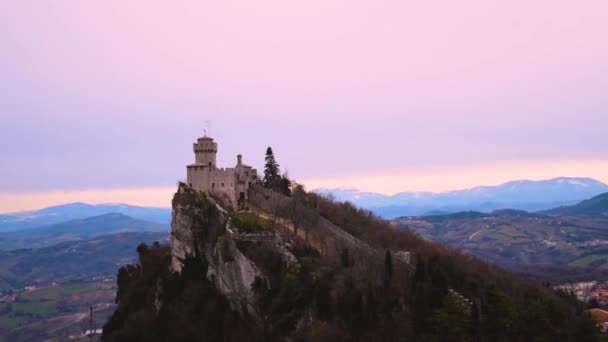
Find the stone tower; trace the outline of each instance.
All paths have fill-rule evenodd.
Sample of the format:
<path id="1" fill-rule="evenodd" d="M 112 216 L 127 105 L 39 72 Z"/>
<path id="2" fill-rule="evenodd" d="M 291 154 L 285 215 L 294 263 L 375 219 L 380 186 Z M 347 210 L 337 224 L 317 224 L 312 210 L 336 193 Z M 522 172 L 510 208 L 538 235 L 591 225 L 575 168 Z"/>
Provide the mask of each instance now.
<path id="1" fill-rule="evenodd" d="M 216 167 L 217 152 L 218 150 L 217 144 L 212 138 L 205 136 L 198 138 L 197 141 L 193 144 L 193 148 L 195 155 L 195 164 L 208 166 L 213 169 L 217 168 Z"/>

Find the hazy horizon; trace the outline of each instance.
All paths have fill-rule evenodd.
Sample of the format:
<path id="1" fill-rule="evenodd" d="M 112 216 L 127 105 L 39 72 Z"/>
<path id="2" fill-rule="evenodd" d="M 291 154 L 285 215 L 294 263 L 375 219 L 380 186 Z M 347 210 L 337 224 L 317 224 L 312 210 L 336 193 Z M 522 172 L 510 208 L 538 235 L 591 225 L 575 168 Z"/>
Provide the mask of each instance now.
<path id="1" fill-rule="evenodd" d="M 148 207 L 169 208 L 171 199 L 178 186 L 163 186 L 159 187 L 136 188 L 138 187 L 111 189 L 84 189 L 78 190 L 16 193 L 0 193 L 0 203 L 4 204 L 0 208 L 0 214 L 7 214 L 25 211 L 33 211 L 52 206 L 75 203 L 83 203 L 96 205 L 105 204 L 123 204 Z M 516 179 L 494 184 L 480 184 L 467 188 L 457 188 L 441 191 L 418 191 L 398 190 L 391 192 L 381 192 L 369 191 L 352 186 L 340 186 L 331 188 L 315 187 L 307 187 L 308 190 L 351 190 L 391 195 L 410 192 L 415 193 L 421 193 L 426 192 L 439 194 L 452 191 L 467 190 L 477 187 L 486 187 L 499 186 L 509 182 L 518 181 L 538 181 L 555 179 Z M 591 177 L 556 177 L 557 178 L 589 178 Z M 597 179 L 591 178 L 606 184 L 608 183 Z"/>

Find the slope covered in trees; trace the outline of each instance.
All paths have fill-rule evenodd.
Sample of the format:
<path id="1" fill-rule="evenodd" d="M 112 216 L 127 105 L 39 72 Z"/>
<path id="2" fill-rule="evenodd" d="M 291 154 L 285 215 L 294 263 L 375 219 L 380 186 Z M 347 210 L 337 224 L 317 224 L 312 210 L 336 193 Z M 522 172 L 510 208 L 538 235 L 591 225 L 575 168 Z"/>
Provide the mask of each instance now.
<path id="1" fill-rule="evenodd" d="M 173 201 L 172 246 L 143 244 L 138 247 L 139 263 L 120 268 L 118 276 L 117 310 L 104 327 L 103 341 L 282 341 L 398 341 L 601 341 L 600 331 L 585 313 L 586 307 L 571 296 L 525 280 L 458 250 L 425 240 L 412 231 L 395 229 L 390 223 L 348 203 L 340 203 L 306 190 L 278 173 L 279 167 L 270 148 L 267 152 L 264 182 L 250 188 L 247 202 L 239 212 L 225 212 L 214 199 L 181 183 Z"/>

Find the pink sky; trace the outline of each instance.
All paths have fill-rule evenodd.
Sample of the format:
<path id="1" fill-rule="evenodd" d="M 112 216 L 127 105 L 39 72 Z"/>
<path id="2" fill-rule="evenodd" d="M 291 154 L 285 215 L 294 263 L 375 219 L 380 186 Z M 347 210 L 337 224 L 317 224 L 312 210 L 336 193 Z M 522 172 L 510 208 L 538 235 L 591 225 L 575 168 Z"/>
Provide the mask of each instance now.
<path id="1" fill-rule="evenodd" d="M 285 170 L 312 185 L 353 186 L 372 191 L 446 190 L 523 178 L 536 179 L 558 176 L 591 176 L 607 182 L 608 82 L 608 5 L 607 1 L 227 1 L 22 1 L 0 2 L 0 47 L 3 56 L 0 60 L 0 158 L 0 212 L 16 209 L 16 198 L 22 199 L 22 208 L 65 199 L 102 200 L 115 189 L 166 189 L 185 176 L 184 165 L 191 161 L 191 142 L 201 133 L 206 121 L 211 121 L 212 132 L 220 144 L 220 163 L 233 164 L 236 153 L 244 153 L 246 161 L 260 168 L 265 147 L 271 145 Z M 131 198 L 114 191 L 117 201 Z M 158 195 L 156 202 L 163 203 L 165 195 Z"/>

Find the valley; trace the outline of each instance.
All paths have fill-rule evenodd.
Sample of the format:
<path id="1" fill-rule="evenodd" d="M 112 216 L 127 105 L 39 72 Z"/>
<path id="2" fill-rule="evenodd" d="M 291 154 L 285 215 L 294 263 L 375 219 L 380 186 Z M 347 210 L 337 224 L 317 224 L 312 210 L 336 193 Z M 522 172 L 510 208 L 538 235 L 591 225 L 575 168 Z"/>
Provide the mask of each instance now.
<path id="1" fill-rule="evenodd" d="M 391 221 L 399 229 L 411 229 L 425 238 L 441 242 L 464 250 L 506 268 L 516 270 L 540 280 L 561 283 L 588 280 L 608 280 L 608 214 L 607 206 L 598 205 L 593 211 L 588 203 L 601 203 L 607 196 L 601 195 L 580 204 L 544 212 L 534 213 L 509 209 L 486 213 L 470 211 L 452 214 L 420 217 L 401 217 Z"/>
<path id="2" fill-rule="evenodd" d="M 84 334 L 89 327 L 89 309 L 93 307 L 93 328 L 99 329 L 113 311 L 116 292 L 116 269 L 135 260 L 137 246 L 142 243 L 168 242 L 168 224 L 134 218 L 118 212 L 114 213 L 104 211 L 116 208 L 167 223 L 167 210 L 120 205 L 104 206 L 94 206 L 82 204 L 70 204 L 40 210 L 34 215 L 30 213 L 19 213 L 1 216 L 0 227 L 18 230 L 0 232 L 0 342 L 11 341 L 43 341 L 90 340 Z M 100 214 L 96 216 L 79 217 L 88 213 Z M 67 220 L 56 222 L 59 217 Z"/>
<path id="3" fill-rule="evenodd" d="M 0 342 L 17 341 L 38 341 L 42 340 L 50 342 L 72 340 L 82 337 L 84 333 L 89 327 L 90 312 L 88 308 L 93 307 L 93 324 L 94 330 L 103 324 L 114 308 L 114 300 L 116 288 L 114 276 L 107 277 L 86 281 L 80 281 L 37 288 L 33 287 L 17 292 L 12 296 L 3 296 L 0 300 Z"/>

